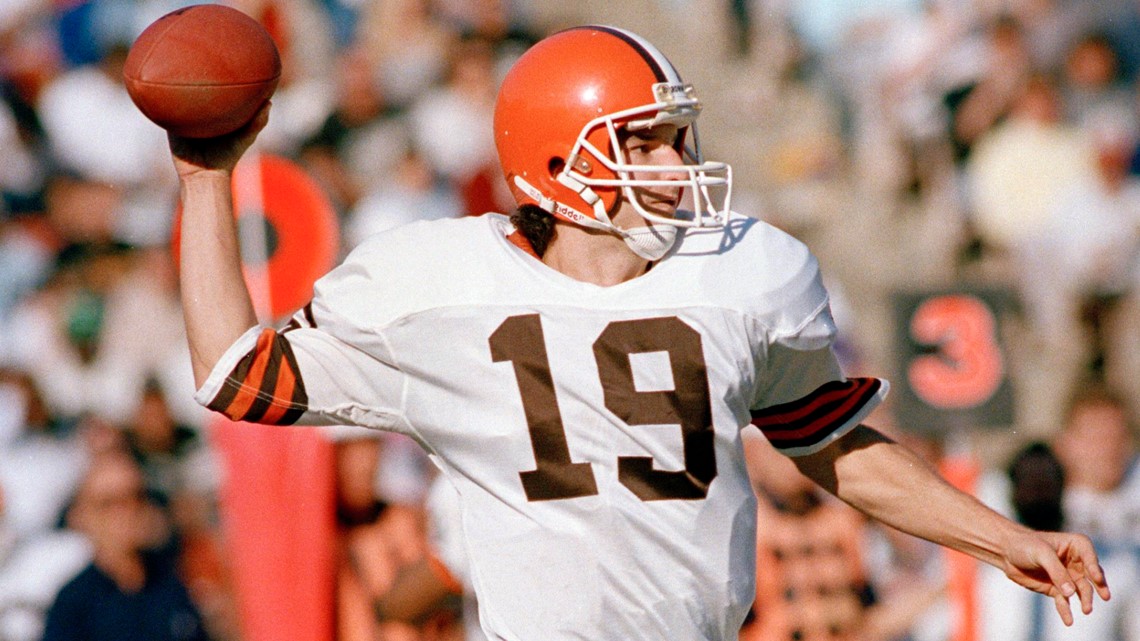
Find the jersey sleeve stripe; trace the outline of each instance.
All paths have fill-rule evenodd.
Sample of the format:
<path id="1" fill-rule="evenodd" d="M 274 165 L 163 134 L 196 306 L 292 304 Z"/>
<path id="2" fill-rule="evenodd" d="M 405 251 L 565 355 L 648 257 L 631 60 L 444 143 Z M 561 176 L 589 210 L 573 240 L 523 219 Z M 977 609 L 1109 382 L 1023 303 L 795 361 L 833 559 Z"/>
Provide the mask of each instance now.
<path id="1" fill-rule="evenodd" d="M 270 338 L 270 342 L 257 357 L 264 361 L 259 382 L 251 395 L 252 399 L 244 414 L 243 420 L 251 422 L 267 422 L 264 417 L 271 406 L 271 401 L 275 398 L 274 394 L 279 384 L 283 382 L 284 377 L 280 376 L 281 358 L 274 358 L 273 354 L 276 337 Z M 251 387 L 255 384 L 251 378 L 250 383 Z"/>
<path id="2" fill-rule="evenodd" d="M 804 398 L 752 412 L 753 422 L 767 437 L 776 448 L 783 449 L 809 447 L 824 440 L 834 431 L 843 426 L 877 396 L 882 383 L 878 378 L 855 378 L 842 381 L 831 381 Z"/>
<path id="3" fill-rule="evenodd" d="M 222 413 L 233 418 L 228 408 L 234 407 L 238 394 L 243 391 L 243 382 L 248 377 L 250 368 L 254 361 L 252 355 L 257 353 L 258 347 L 256 347 L 239 360 L 231 372 L 222 383 L 219 391 L 207 405 L 209 409 Z M 258 338 L 257 345 L 261 344 L 267 330 L 263 330 L 262 334 Z"/>
<path id="4" fill-rule="evenodd" d="M 270 346 L 276 333 L 272 330 L 266 328 L 259 337 L 256 346 L 242 361 L 231 376 L 229 380 L 240 382 L 236 395 L 230 405 L 226 408 L 226 412 L 231 418 L 242 417 L 236 420 L 244 420 L 256 399 L 256 395 L 262 383 L 271 352 Z M 245 362 L 251 363 L 248 367 L 242 367 Z"/>
<path id="5" fill-rule="evenodd" d="M 810 421 L 811 417 L 827 410 L 835 404 L 850 398 L 853 390 L 861 383 L 857 380 L 837 381 L 823 385 L 809 396 L 790 403 L 780 405 L 769 408 L 758 415 L 754 415 L 754 422 L 759 421 L 757 425 L 788 425 Z"/>
<path id="6" fill-rule="evenodd" d="M 833 414 L 842 413 L 856 403 L 877 390 L 877 379 L 852 379 L 847 381 L 836 381 L 824 385 L 807 397 L 791 403 L 776 406 L 753 414 L 753 423 L 767 431 L 779 432 L 791 437 L 801 434 L 812 425 L 824 421 Z"/>
<path id="7" fill-rule="evenodd" d="M 273 330 L 266 328 L 258 338 L 255 346 L 245 357 L 241 359 L 224 382 L 220 391 L 208 405 L 210 409 L 220 412 L 233 420 L 275 424 L 290 424 L 299 419 L 306 409 L 308 400 L 292 349 L 287 339 Z"/>
<path id="8" fill-rule="evenodd" d="M 292 316 L 287 324 L 282 330 L 283 333 L 307 327 L 312 328 L 316 327 L 316 322 L 312 310 L 311 302 L 303 307 L 300 311 Z"/>
<path id="9" fill-rule="evenodd" d="M 296 374 L 299 370 L 291 346 L 287 340 L 281 339 L 278 346 L 282 350 L 283 362 L 279 366 L 277 380 L 272 396 L 273 401 L 269 405 L 259 422 L 274 424 L 291 424 L 297 421 L 300 417 L 308 403 L 307 395 Z M 288 399 L 287 403 L 277 399 Z"/>

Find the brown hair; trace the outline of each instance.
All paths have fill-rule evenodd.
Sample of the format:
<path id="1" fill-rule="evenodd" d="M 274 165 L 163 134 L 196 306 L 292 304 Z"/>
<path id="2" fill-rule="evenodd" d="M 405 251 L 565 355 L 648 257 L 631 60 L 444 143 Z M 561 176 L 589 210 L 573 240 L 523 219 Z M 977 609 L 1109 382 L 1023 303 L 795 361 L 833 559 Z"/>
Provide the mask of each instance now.
<path id="1" fill-rule="evenodd" d="M 541 257 L 544 253 L 554 233 L 555 225 L 555 220 L 553 215 L 535 204 L 522 204 L 511 214 L 510 221 L 515 227 L 528 241 L 537 255 Z"/>

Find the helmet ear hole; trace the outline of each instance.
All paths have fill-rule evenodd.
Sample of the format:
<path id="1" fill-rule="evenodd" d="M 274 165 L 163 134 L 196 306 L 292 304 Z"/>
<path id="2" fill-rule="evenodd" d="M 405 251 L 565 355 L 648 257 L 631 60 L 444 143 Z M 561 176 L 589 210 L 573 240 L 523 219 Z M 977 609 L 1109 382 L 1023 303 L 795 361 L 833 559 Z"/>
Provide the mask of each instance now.
<path id="1" fill-rule="evenodd" d="M 548 161 L 548 165 L 547 167 L 550 177 L 555 177 L 562 172 L 566 164 L 564 159 L 557 157 L 553 157 Z"/>

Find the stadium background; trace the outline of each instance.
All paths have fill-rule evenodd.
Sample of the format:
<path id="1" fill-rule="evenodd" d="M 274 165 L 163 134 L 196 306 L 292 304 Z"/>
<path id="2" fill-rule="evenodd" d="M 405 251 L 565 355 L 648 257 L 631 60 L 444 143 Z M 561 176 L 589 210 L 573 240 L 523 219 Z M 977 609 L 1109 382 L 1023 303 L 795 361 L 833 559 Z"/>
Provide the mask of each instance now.
<path id="1" fill-rule="evenodd" d="M 873 421 L 920 449 L 950 475 L 1007 512 L 1012 491 L 1005 470 L 1014 455 L 1033 441 L 1060 444 L 1071 396 L 1092 386 L 1115 390 L 1133 417 L 1140 409 L 1140 163 L 1137 152 L 1140 129 L 1140 4 L 1129 0 L 638 0 L 565 2 L 509 0 L 243 0 L 233 4 L 264 21 L 284 52 L 285 72 L 270 124 L 255 150 L 301 170 L 326 198 L 336 222 L 335 253 L 343 254 L 367 234 L 409 220 L 508 209 L 493 156 L 489 119 L 497 80 L 524 46 L 556 28 L 589 22 L 626 26 L 660 45 L 706 102 L 699 128 L 706 157 L 730 162 L 735 170 L 734 209 L 783 227 L 808 243 L 822 261 L 841 332 L 841 355 L 850 374 L 883 374 L 894 382 L 892 401 Z M 329 519 L 324 586 L 288 593 L 326 611 L 309 623 L 345 640 L 377 632 L 348 602 L 388 585 L 398 568 L 426 553 L 424 500 L 433 472 L 409 442 L 351 431 L 268 433 L 250 428 L 237 437 L 194 405 L 170 256 L 175 184 L 162 133 L 133 110 L 116 76 L 125 46 L 154 18 L 185 3 L 172 0 L 1 0 L 0 16 L 0 393 L 0 640 L 33 639 L 58 586 L 85 563 L 86 548 L 62 517 L 89 463 L 108 450 L 131 449 L 186 541 L 185 560 L 218 637 L 254 639 L 230 553 L 237 537 L 227 511 L 240 502 L 283 506 L 258 524 L 271 530 L 295 527 L 294 509 L 335 510 L 335 499 L 296 504 L 300 479 L 254 490 L 231 482 L 242 473 L 232 451 L 282 455 L 278 475 L 302 455 L 334 497 L 336 470 L 353 470 L 387 510 L 357 540 Z M 908 546 L 867 525 L 859 570 L 884 601 L 913 605 L 905 624 L 877 638 L 990 639 L 984 612 L 1023 606 L 980 598 L 977 577 L 927 548 Z M 1103 545 L 1122 548 L 1126 577 L 1136 573 L 1140 497 L 1134 473 L 1097 503 L 1123 526 L 1105 526 Z M 440 619 L 431 630 L 383 626 L 384 638 L 433 638 L 456 631 Z M 348 580 L 340 551 L 358 544 L 375 566 Z M 277 582 L 296 582 L 295 564 L 269 557 Z M 1131 443 L 1104 454 L 1130 470 L 1134 455 Z M 289 209 L 253 192 L 267 213 L 289 218 Z M 266 322 L 283 321 L 267 302 L 260 307 Z M 1136 624 L 1110 638 L 1138 639 Z"/>

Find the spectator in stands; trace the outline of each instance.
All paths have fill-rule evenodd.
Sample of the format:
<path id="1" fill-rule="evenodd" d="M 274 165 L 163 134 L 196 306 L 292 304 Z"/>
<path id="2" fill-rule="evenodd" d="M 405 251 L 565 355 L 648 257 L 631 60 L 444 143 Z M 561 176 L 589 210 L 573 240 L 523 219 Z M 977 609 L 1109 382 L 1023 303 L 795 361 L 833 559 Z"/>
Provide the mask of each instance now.
<path id="1" fill-rule="evenodd" d="M 16 89 L 0 77 L 0 154 L 6 159 L 0 166 L 0 220 L 8 216 L 25 214 L 42 209 L 42 193 L 47 173 L 47 160 L 43 154 L 39 153 L 42 142 L 42 132 L 33 111 L 16 93 Z M 0 47 L 0 56 L 5 53 Z"/>
<path id="2" fill-rule="evenodd" d="M 293 157 L 304 143 L 316 134 L 334 108 L 336 52 L 332 20 L 318 0 L 231 0 L 230 4 L 259 20 L 267 29 L 278 45 L 282 63 L 282 74 L 273 98 L 276 117 L 267 126 L 258 147 L 262 151 Z"/>
<path id="3" fill-rule="evenodd" d="M 126 452 L 109 452 L 94 459 L 67 514 L 67 523 L 88 538 L 93 550 L 93 561 L 60 591 L 47 616 L 43 641 L 72 641 L 76 639 L 95 641 L 206 641 L 208 637 L 199 612 L 178 572 L 169 542 L 169 531 L 160 510 L 147 499 L 142 472 Z"/>
<path id="4" fill-rule="evenodd" d="M 1087 533 L 1104 553 L 1100 559 L 1105 571 L 1121 579 L 1113 584 L 1113 596 L 1103 617 L 1085 617 L 1078 619 L 1069 638 L 1085 641 L 1140 641 L 1140 467 L 1136 442 L 1136 423 L 1122 399 L 1111 390 L 1095 384 L 1077 389 L 1064 416 L 1063 428 L 1055 439 L 1056 452 L 1065 469 L 1066 480 L 1063 501 L 1066 528 L 1074 528 Z"/>
<path id="5" fill-rule="evenodd" d="M 142 245 L 160 244 L 167 240 L 170 228 L 171 190 L 175 187 L 162 154 L 165 139 L 164 132 L 144 117 L 134 105 L 126 91 L 122 75 L 127 49 L 127 42 L 117 41 L 107 47 L 98 63 L 69 69 L 51 81 L 40 95 L 36 108 L 42 122 L 52 158 L 58 167 L 80 181 L 89 181 L 105 187 L 115 198 L 111 206 L 110 231 L 111 239 Z"/>
<path id="6" fill-rule="evenodd" d="M 388 100 L 365 51 L 357 46 L 339 53 L 336 68 L 336 99 L 334 108 L 316 134 L 302 145 L 299 158 L 303 165 L 323 187 L 339 213 L 343 215 L 351 211 L 368 191 L 388 182 L 376 178 L 391 175 L 407 147 L 407 125 L 398 109 Z"/>
<path id="7" fill-rule="evenodd" d="M 427 520 L 428 548 L 423 557 L 402 567 L 391 584 L 374 598 L 375 614 L 380 621 L 391 620 L 421 625 L 433 619 L 443 626 L 454 626 L 457 618 L 462 625 L 462 641 L 486 641 L 486 636 L 479 624 L 478 607 L 471 581 L 462 530 L 458 494 L 447 477 L 441 474 L 433 480 L 424 503 Z"/>
<path id="8" fill-rule="evenodd" d="M 753 610 L 755 618 L 741 635 L 748 641 L 773 641 L 790 639 L 847 641 L 861 638 L 865 630 L 867 609 L 875 600 L 863 566 L 863 517 L 856 512 L 825 497 L 814 483 L 799 473 L 792 462 L 783 458 L 764 441 L 755 438 L 747 441 L 753 445 L 754 465 L 750 470 L 760 498 L 760 522 L 765 525 L 757 529 L 757 594 Z"/>
<path id="9" fill-rule="evenodd" d="M 416 101 L 409 114 L 414 144 L 435 169 L 461 193 L 464 201 L 464 213 L 476 215 L 491 211 L 507 211 L 508 207 L 498 206 L 497 193 L 504 196 L 505 183 L 498 172 L 493 137 L 492 117 L 498 81 L 496 74 L 496 53 L 491 41 L 473 38 L 460 41 L 451 50 L 447 80 L 443 85 L 429 90 Z"/>
<path id="10" fill-rule="evenodd" d="M 449 57 L 457 34 L 434 14 L 433 3 L 426 0 L 392 0 L 368 3 L 363 8 L 356 41 L 372 68 L 383 93 L 396 108 L 407 108 L 420 96 L 441 83 L 446 76 Z"/>
<path id="11" fill-rule="evenodd" d="M 14 350 L 12 332 L 7 326 L 14 309 L 49 278 L 54 260 L 50 245 L 51 228 L 41 220 L 28 216 L 22 216 L 18 219 L 5 219 L 0 210 L 0 272 L 5 275 L 0 281 L 0 363 L 9 361 Z"/>
<path id="12" fill-rule="evenodd" d="M 1063 120 L 1057 82 L 1048 75 L 1039 74 L 1020 85 L 1007 119 L 978 135 L 967 162 L 971 222 L 983 248 L 983 256 L 994 259 L 1000 277 L 1008 280 L 1012 275 L 1013 257 L 1023 250 L 1025 241 L 1044 229 L 1050 214 L 1050 209 L 1065 192 L 1090 179 L 1093 173 L 1093 151 L 1079 128 Z"/>
<path id="13" fill-rule="evenodd" d="M 1136 125 L 1135 104 L 1135 89 L 1125 80 L 1118 51 L 1111 39 L 1103 33 L 1095 32 L 1082 35 L 1069 49 L 1061 69 L 1060 86 L 1064 115 L 1067 121 L 1083 127 L 1090 126 L 1090 119 L 1108 117 L 1128 119 L 1123 125 L 1134 129 Z"/>
<path id="14" fill-rule="evenodd" d="M 80 537 L 54 529 L 57 517 L 77 483 L 84 456 L 82 443 L 48 415 L 31 379 L 25 373 L 0 369 L 0 639 L 7 641 L 37 641 L 42 633 L 44 615 L 59 588 L 88 561 L 87 547 Z"/>
<path id="15" fill-rule="evenodd" d="M 148 495 L 164 509 L 171 523 L 176 540 L 178 560 L 186 584 L 201 611 L 205 625 L 215 639 L 235 639 L 239 634 L 232 580 L 224 549 L 224 536 L 220 525 L 217 501 L 221 480 L 220 465 L 198 429 L 180 422 L 173 416 L 165 392 L 157 380 L 147 382 L 136 408 L 123 427 L 125 444 L 142 471 Z"/>
<path id="16" fill-rule="evenodd" d="M 902 637 L 941 591 L 922 582 L 911 582 L 908 597 L 880 603 L 867 566 L 867 522 L 863 516 L 826 495 L 763 439 L 756 436 L 745 440 L 749 456 L 749 472 L 758 491 L 761 527 L 758 531 L 757 552 L 757 592 L 751 620 L 745 624 L 740 636 L 742 641 L 884 640 Z"/>
<path id="17" fill-rule="evenodd" d="M 1050 445 L 1039 440 L 1027 444 L 1014 453 L 1000 476 L 983 482 L 984 500 L 999 511 L 1034 529 L 1053 531 L 1059 530 L 1063 524 L 1062 493 L 1064 486 L 1064 470 Z M 1036 595 L 1018 593 L 1003 585 L 1001 575 L 979 566 L 975 593 L 980 612 L 976 626 L 981 639 L 988 641 L 1036 641 L 1046 638 L 1045 633 L 1050 603 L 1046 600 L 1035 599 Z"/>
<path id="18" fill-rule="evenodd" d="M 11 347 L 10 360 L 34 376 L 51 411 L 73 418 L 89 414 L 116 425 L 123 423 L 134 409 L 147 380 L 154 377 L 168 388 L 188 389 L 187 353 L 178 347 L 183 332 L 173 283 L 168 277 L 174 265 L 162 250 L 139 250 L 114 242 L 71 244 L 59 253 L 52 279 L 40 291 L 20 302 L 9 324 Z M 201 410 L 182 404 L 175 409 L 179 419 L 193 423 L 202 417 Z M 81 207 L 77 201 L 67 207 Z"/>
<path id="19" fill-rule="evenodd" d="M 0 441 L 0 484 L 5 490 L 6 524 L 18 541 L 29 540 L 48 533 L 55 528 L 59 517 L 78 485 L 88 454 L 81 422 L 51 412 L 35 379 L 29 373 L 16 369 L 0 369 L 0 424 L 5 425 Z"/>
<path id="20" fill-rule="evenodd" d="M 1092 149 L 1093 174 L 1089 179 L 1075 182 L 1055 193 L 1037 230 L 1023 230 L 1018 283 L 1033 328 L 1051 355 L 1052 372 L 1062 389 L 1069 390 L 1076 380 L 1090 374 L 1105 375 L 1109 365 L 1117 382 L 1134 378 L 1109 356 L 1119 347 L 1135 340 L 1136 331 L 1124 314 L 1130 310 L 1120 302 L 1135 292 L 1140 281 L 1140 176 L 1129 174 L 1129 159 L 1137 138 L 1135 124 L 1103 115 L 1091 118 L 1086 130 Z"/>
<path id="21" fill-rule="evenodd" d="M 391 180 L 380 181 L 363 197 L 349 215 L 345 225 L 346 243 L 352 248 L 371 235 L 404 224 L 418 220 L 429 220 L 456 216 L 463 211 L 463 203 L 454 185 L 439 176 L 425 157 L 413 149 L 409 149 L 400 159 L 392 171 Z"/>
<path id="22" fill-rule="evenodd" d="M 413 626 L 403 622 L 380 620 L 373 615 L 372 596 L 386 590 L 395 578 L 398 569 L 423 556 L 424 539 L 421 516 L 412 507 L 389 504 L 378 499 L 376 483 L 381 456 L 381 441 L 376 434 L 353 428 L 336 431 L 336 474 L 338 535 L 336 608 L 337 606 L 337 641 L 364 641 L 380 637 L 394 641 L 416 641 L 417 633 Z"/>
<path id="23" fill-rule="evenodd" d="M 1007 469 L 1011 490 L 1010 495 L 1013 511 L 1018 521 L 1036 530 L 1059 531 L 1064 527 L 1064 516 L 1062 508 L 1062 499 L 1065 482 L 1064 468 L 1048 443 L 1036 441 L 1025 446 L 1015 454 Z"/>
<path id="24" fill-rule="evenodd" d="M 1071 401 L 1062 429 L 1056 440 L 1057 453 L 1066 470 L 1065 512 L 1067 525 L 1086 531 L 1095 539 L 1100 538 L 1110 545 L 1127 543 L 1140 546 L 1140 477 L 1134 420 L 1122 399 L 1103 387 L 1093 385 L 1078 390 Z"/>
<path id="25" fill-rule="evenodd" d="M 126 444 L 143 471 L 148 490 L 165 505 L 175 504 L 191 495 L 208 495 L 216 492 L 218 471 L 216 463 L 197 429 L 179 422 L 172 414 L 165 392 L 157 380 L 151 379 L 146 382 L 139 401 L 124 427 Z"/>
<path id="26" fill-rule="evenodd" d="M 980 75 L 947 94 L 945 100 L 950 110 L 950 131 L 959 159 L 965 159 L 978 141 L 1011 113 L 1033 70 L 1030 48 L 1023 26 L 1013 16 L 999 16 L 987 24 L 981 49 Z"/>

